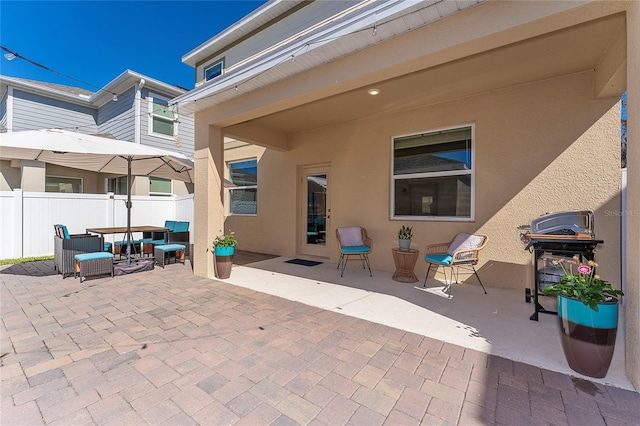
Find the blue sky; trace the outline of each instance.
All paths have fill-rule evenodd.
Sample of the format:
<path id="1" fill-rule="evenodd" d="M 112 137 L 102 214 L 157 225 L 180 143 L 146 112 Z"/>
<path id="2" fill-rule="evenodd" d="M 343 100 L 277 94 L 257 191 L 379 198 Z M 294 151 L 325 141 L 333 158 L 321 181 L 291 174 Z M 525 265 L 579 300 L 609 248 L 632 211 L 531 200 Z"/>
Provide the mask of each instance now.
<path id="1" fill-rule="evenodd" d="M 170 84 L 190 89 L 194 87 L 194 69 L 180 61 L 183 55 L 220 32 L 263 4 L 265 0 L 200 1 L 13 1 L 0 0 L 0 45 L 10 49 L 61 74 L 57 75 L 18 58 L 8 61 L 4 56 L 5 50 L 0 57 L 0 74 L 10 76 L 80 87 L 95 92 L 127 69 L 134 71 Z M 62 76 L 71 76 L 83 83 Z"/>

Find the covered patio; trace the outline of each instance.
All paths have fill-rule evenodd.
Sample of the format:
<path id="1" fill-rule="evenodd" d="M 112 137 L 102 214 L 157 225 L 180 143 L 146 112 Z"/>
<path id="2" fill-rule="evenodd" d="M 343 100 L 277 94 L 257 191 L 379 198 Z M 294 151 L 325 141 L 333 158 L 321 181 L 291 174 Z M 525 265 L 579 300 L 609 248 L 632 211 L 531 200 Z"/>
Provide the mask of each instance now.
<path id="1" fill-rule="evenodd" d="M 529 311 L 514 301 L 514 309 L 494 313 L 498 321 L 505 322 L 498 331 L 512 337 L 519 333 L 525 338 L 501 340 L 488 324 L 475 321 L 475 312 L 493 308 L 489 301 L 494 289 L 485 297 L 470 286 L 455 287 L 453 300 L 419 301 L 424 292 L 390 281 L 390 274 L 375 270 L 373 278 L 352 267 L 347 270 L 343 282 L 333 282 L 339 275 L 331 263 L 310 267 L 285 264 L 285 258 L 239 253 L 238 263 L 228 283 L 195 276 L 189 266 L 171 264 L 164 270 L 84 281 L 64 279 L 56 274 L 50 261 L 0 267 L 2 335 L 2 422 L 9 424 L 280 424 L 288 422 L 299 424 L 512 424 L 603 424 L 636 422 L 640 395 L 618 379 L 618 365 L 614 365 L 604 384 L 568 375 L 551 368 L 516 360 L 524 345 L 536 359 L 551 359 L 553 318 L 527 324 Z M 443 331 L 443 335 L 465 335 L 491 350 L 487 352 L 432 336 Z M 281 291 L 308 302 L 302 303 L 267 294 Z M 392 319 L 390 303 L 415 312 L 397 312 Z M 526 337 L 548 339 L 539 346 L 526 341 Z M 501 345 L 511 340 L 511 356 Z M 416 324 L 416 318 L 424 318 L 423 324 Z M 262 286 L 260 292 L 247 288 Z M 427 335 L 410 329 L 421 328 Z"/>

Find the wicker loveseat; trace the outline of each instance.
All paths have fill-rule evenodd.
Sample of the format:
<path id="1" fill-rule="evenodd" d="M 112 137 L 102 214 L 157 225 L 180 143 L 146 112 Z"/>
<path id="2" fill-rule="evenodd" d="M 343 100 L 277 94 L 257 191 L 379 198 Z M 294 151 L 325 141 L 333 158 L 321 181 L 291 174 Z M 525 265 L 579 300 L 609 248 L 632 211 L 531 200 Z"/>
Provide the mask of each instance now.
<path id="1" fill-rule="evenodd" d="M 104 251 L 104 242 L 103 237 L 95 235 L 85 234 L 70 235 L 65 225 L 54 225 L 55 234 L 54 237 L 54 267 L 64 278 L 69 275 L 74 274 L 76 270 L 75 255 L 78 254 L 100 252 Z"/>

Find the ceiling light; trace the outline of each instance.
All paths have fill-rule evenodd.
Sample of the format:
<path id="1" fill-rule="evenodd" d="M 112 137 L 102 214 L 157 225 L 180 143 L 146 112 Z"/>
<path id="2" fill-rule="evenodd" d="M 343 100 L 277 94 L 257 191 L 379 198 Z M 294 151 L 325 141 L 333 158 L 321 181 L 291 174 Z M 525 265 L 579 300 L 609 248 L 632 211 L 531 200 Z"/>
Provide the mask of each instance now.
<path id="1" fill-rule="evenodd" d="M 368 92 L 369 95 L 374 96 L 378 95 L 380 92 L 380 90 L 378 89 L 372 88 L 374 89 L 369 89 Z"/>
<path id="2" fill-rule="evenodd" d="M 113 93 L 112 100 L 112 101 L 116 102 L 118 99 L 117 94 Z"/>

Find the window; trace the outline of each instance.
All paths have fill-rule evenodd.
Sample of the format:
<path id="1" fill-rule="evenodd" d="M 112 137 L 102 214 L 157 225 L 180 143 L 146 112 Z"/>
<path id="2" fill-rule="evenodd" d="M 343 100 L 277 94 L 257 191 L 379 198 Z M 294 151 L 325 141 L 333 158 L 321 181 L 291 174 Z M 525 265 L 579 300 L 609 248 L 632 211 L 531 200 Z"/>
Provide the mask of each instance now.
<path id="1" fill-rule="evenodd" d="M 70 193 L 82 193 L 82 179 L 80 178 L 59 177 L 53 176 L 45 176 L 45 192 Z"/>
<path id="2" fill-rule="evenodd" d="M 153 177 L 149 177 L 149 195 L 161 196 L 165 196 L 172 195 L 172 183 L 171 179 L 159 178 Z"/>
<path id="3" fill-rule="evenodd" d="M 113 193 L 117 195 L 127 195 L 127 176 L 121 176 L 114 178 L 107 178 L 107 192 Z"/>
<path id="4" fill-rule="evenodd" d="M 472 220 L 474 211 L 473 170 L 473 126 L 468 126 L 393 138 L 393 159 L 392 216 L 398 219 L 420 219 Z"/>
<path id="5" fill-rule="evenodd" d="M 204 74 L 205 72 L 205 81 L 208 81 L 220 75 L 222 75 L 223 71 L 224 61 L 220 61 L 206 68 L 205 69 Z"/>
<path id="6" fill-rule="evenodd" d="M 233 187 L 229 189 L 229 193 L 230 207 L 229 212 L 232 214 L 257 214 L 257 159 L 248 160 L 228 163 L 229 176 Z"/>
<path id="7" fill-rule="evenodd" d="M 168 105 L 168 99 L 150 92 L 148 96 L 149 104 L 149 134 L 159 135 L 172 137 L 177 133 L 174 128 L 175 126 L 174 115 Z"/>

